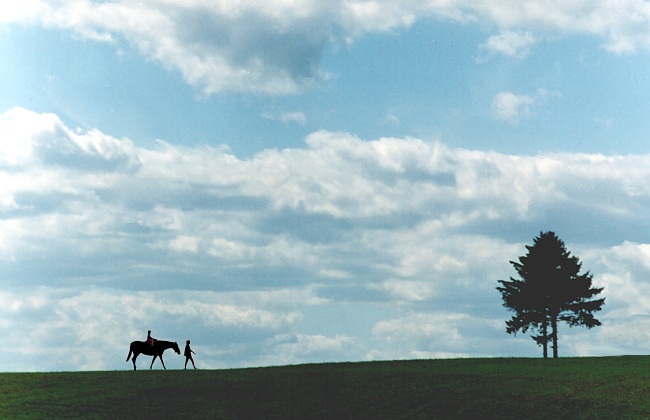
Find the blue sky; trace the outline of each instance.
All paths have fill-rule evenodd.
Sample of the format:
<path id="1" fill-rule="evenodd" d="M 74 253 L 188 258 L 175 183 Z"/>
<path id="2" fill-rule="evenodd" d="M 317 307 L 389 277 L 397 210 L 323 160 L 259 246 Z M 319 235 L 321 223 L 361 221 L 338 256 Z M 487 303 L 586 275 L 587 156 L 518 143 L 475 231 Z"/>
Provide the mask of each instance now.
<path id="1" fill-rule="evenodd" d="M 493 31 L 474 24 L 424 18 L 407 27 L 396 27 L 384 32 L 365 34 L 349 44 L 339 37 L 323 44 L 315 61 L 322 76 L 309 87 L 298 92 L 273 95 L 222 88 L 226 91 L 208 95 L 200 86 L 187 85 L 178 70 L 148 60 L 123 41 L 115 40 L 115 45 L 93 42 L 67 31 L 31 26 L 8 25 L 3 32 L 2 55 L 11 65 L 3 67 L 3 109 L 19 105 L 32 110 L 57 113 L 66 123 L 87 129 L 98 128 L 115 136 L 150 144 L 155 138 L 188 145 L 228 145 L 236 154 L 249 156 L 267 147 L 300 147 L 306 134 L 321 129 L 350 132 L 367 139 L 388 136 L 413 136 L 424 139 L 442 138 L 454 146 L 533 154 L 549 150 L 606 153 L 643 152 L 648 121 L 648 57 L 643 53 L 614 54 L 602 48 L 603 38 L 563 35 L 539 39 L 526 51 L 514 57 L 490 50 L 486 44 Z M 509 117 L 496 118 L 492 103 L 500 92 L 508 92 L 531 101 Z"/>
<path id="2" fill-rule="evenodd" d="M 650 225 L 645 218 L 649 208 L 650 4 L 641 0 L 560 3 L 435 1 L 234 1 L 28 1 L 0 6 L 0 176 L 0 331 L 5 338 L 0 360 L 0 371 L 129 369 L 124 360 L 129 341 L 145 338 L 147 329 L 162 339 L 193 340 L 199 367 L 218 368 L 329 361 L 443 357 L 540 356 L 530 337 L 506 335 L 497 281 L 515 274 L 508 261 L 518 258 L 541 230 L 554 230 L 605 290 L 606 304 L 599 317 L 604 325 L 593 330 L 563 328 L 559 354 L 567 356 L 648 353 Z"/>

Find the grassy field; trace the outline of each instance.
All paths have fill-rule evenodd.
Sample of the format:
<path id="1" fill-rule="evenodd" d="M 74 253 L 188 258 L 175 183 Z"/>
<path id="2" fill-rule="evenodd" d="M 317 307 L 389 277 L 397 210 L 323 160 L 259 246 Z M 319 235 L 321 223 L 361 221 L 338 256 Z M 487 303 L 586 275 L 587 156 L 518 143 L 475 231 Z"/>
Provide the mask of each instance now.
<path id="1" fill-rule="evenodd" d="M 301 418 L 369 418 L 428 418 L 537 419 L 560 418 L 650 418 L 650 357 L 631 356 L 625 357 L 548 359 L 468 359 L 319 364 L 263 368 L 203 371 L 159 370 L 62 373 L 0 373 L 0 419 L 33 418 L 212 418 Z"/>

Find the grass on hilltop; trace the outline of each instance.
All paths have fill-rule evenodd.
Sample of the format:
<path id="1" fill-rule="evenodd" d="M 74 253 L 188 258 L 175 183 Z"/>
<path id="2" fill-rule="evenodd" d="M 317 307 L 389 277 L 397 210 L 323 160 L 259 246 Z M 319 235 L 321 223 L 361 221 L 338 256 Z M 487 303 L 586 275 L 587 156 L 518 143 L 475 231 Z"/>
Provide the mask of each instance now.
<path id="1" fill-rule="evenodd" d="M 493 418 L 506 419 L 539 418 L 646 418 L 650 416 L 650 358 L 641 356 L 623 357 L 548 359 L 462 359 L 318 364 L 248 369 L 180 371 L 173 370 L 46 373 L 0 373 L 0 418 L 148 418 L 160 416 L 164 418 L 337 418 L 410 418 Z"/>

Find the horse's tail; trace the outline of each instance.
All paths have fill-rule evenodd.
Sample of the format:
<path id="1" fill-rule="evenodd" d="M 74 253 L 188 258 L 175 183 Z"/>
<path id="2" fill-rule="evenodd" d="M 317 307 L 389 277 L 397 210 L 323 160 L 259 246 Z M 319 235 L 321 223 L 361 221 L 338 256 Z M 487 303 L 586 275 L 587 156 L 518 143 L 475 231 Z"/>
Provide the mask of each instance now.
<path id="1" fill-rule="evenodd" d="M 126 361 L 127 363 L 130 359 L 133 351 L 131 345 L 129 351 Z"/>

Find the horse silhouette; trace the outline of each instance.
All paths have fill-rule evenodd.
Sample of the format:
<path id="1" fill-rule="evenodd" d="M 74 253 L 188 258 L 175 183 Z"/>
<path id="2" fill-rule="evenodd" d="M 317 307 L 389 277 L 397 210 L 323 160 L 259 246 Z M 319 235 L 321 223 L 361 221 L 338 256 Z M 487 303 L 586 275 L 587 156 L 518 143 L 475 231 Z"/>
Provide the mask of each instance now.
<path id="1" fill-rule="evenodd" d="M 150 367 L 152 369 L 153 364 L 157 357 L 159 357 L 164 369 L 166 369 L 163 359 L 163 352 L 171 347 L 177 354 L 180 354 L 180 350 L 176 342 L 157 340 L 151 346 L 148 342 L 136 341 L 131 342 L 128 356 L 126 360 L 128 362 L 133 353 L 133 357 L 132 359 L 134 370 L 136 370 L 136 359 L 141 354 L 148 355 L 153 357 Z"/>

